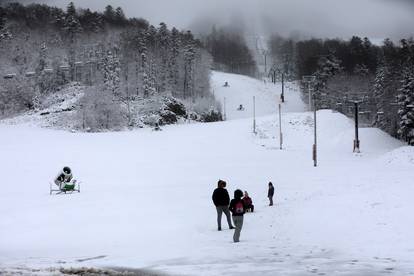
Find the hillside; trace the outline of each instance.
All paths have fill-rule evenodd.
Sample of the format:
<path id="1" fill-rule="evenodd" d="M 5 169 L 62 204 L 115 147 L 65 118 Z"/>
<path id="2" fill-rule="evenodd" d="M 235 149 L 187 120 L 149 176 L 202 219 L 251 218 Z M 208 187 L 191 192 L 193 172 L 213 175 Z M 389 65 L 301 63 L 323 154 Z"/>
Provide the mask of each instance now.
<path id="1" fill-rule="evenodd" d="M 414 152 L 383 132 L 372 128 L 361 129 L 361 154 L 352 154 L 353 122 L 341 114 L 326 110 L 318 111 L 319 166 L 314 169 L 311 155 L 313 132 L 313 114 L 306 112 L 294 83 L 289 85 L 283 110 L 284 149 L 280 151 L 276 112 L 280 87 L 243 76 L 213 72 L 211 85 L 217 99 L 226 101 L 227 121 L 207 124 L 186 124 L 167 126 L 160 133 L 145 129 L 112 133 L 72 133 L 41 128 L 24 124 L 0 124 L 0 162 L 2 166 L 2 185 L 0 196 L 0 273 L 17 272 L 35 275 L 59 274 L 58 267 L 115 267 L 140 268 L 180 275 L 375 275 L 386 273 L 392 275 L 409 275 L 414 269 L 413 199 L 414 162 L 404 162 L 414 159 Z M 224 227 L 224 231 L 218 232 L 216 226 L 216 211 L 210 198 L 218 179 L 227 180 L 230 194 L 237 188 L 248 191 L 254 202 L 256 211 L 246 215 L 239 245 L 232 242 L 233 232 Z M 82 181 L 81 194 L 49 196 L 49 183 L 65 165 L 72 167 L 76 178 Z M 276 185 L 275 207 L 267 206 L 267 184 L 270 180 Z M 252 133 L 252 96 L 257 97 L 257 136 Z M 244 111 L 235 110 L 241 103 L 246 107 Z M 222 87 L 226 80 L 231 87 Z"/>

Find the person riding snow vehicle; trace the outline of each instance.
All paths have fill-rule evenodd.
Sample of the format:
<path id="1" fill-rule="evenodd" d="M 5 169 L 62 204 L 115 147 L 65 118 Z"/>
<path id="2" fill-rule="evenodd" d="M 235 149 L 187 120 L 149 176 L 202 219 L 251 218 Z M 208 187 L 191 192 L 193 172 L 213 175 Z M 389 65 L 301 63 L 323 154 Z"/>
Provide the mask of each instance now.
<path id="1" fill-rule="evenodd" d="M 70 168 L 68 167 L 64 167 L 63 169 L 58 175 L 55 179 L 55 183 L 59 188 L 61 190 L 65 190 L 67 191 L 74 190 L 76 182 L 73 178 L 72 172 Z"/>

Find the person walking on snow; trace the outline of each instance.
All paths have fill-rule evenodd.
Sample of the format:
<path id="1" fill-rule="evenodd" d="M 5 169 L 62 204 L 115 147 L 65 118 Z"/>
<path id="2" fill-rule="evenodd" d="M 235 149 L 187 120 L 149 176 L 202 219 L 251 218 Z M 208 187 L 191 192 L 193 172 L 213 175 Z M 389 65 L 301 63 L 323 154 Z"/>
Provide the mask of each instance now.
<path id="1" fill-rule="evenodd" d="M 254 210 L 254 206 L 252 202 L 252 200 L 249 196 L 248 192 L 246 191 L 245 190 L 244 195 L 243 199 L 242 199 L 246 208 L 246 212 L 253 212 Z"/>
<path id="2" fill-rule="evenodd" d="M 274 187 L 272 183 L 273 182 L 269 182 L 268 187 L 268 194 L 269 202 L 270 200 L 269 206 L 273 206 L 273 201 L 274 191 Z"/>
<path id="3" fill-rule="evenodd" d="M 226 186 L 226 182 L 222 180 L 218 180 L 218 186 L 214 191 L 212 197 L 213 202 L 216 207 L 217 215 L 218 232 L 222 230 L 221 225 L 222 213 L 226 214 L 228 224 L 230 229 L 234 229 L 233 225 L 232 225 L 230 216 L 229 207 L 230 198 L 228 192 L 225 188 Z"/>
<path id="4" fill-rule="evenodd" d="M 233 222 L 235 226 L 235 231 L 233 237 L 233 241 L 235 242 L 239 242 L 240 235 L 243 224 L 244 215 L 246 208 L 242 199 L 243 195 L 242 191 L 238 189 L 234 193 L 234 199 L 231 200 L 230 205 L 230 210 L 232 213 Z"/>

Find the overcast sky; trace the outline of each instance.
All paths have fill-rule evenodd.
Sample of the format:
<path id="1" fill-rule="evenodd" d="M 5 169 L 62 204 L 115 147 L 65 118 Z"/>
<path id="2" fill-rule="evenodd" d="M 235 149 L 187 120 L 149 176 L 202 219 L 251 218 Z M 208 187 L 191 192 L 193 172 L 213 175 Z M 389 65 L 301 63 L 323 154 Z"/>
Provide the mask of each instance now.
<path id="1" fill-rule="evenodd" d="M 210 29 L 212 24 L 223 25 L 231 23 L 245 27 L 249 33 L 263 33 L 276 32 L 286 35 L 293 33 L 298 33 L 321 37 L 349 37 L 353 35 L 367 36 L 373 39 L 381 39 L 387 37 L 396 39 L 414 35 L 414 0 L 408 0 L 111 0 L 75 0 L 76 5 L 80 7 L 89 7 L 100 11 L 108 4 L 115 6 L 121 6 L 128 17 L 143 17 L 155 25 L 162 21 L 180 28 L 191 28 L 197 32 L 205 28 Z M 71 1 L 61 0 L 42 0 L 38 1 L 64 7 Z"/>

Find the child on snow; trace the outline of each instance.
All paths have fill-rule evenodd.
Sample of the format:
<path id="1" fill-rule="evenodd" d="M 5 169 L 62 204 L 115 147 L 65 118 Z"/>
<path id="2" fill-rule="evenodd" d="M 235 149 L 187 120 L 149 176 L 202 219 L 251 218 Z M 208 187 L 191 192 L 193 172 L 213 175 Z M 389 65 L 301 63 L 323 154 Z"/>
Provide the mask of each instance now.
<path id="1" fill-rule="evenodd" d="M 239 242 L 240 235 L 243 224 L 243 220 L 245 211 L 246 209 L 244 205 L 244 203 L 242 199 L 244 193 L 240 190 L 236 190 L 234 193 L 234 199 L 231 200 L 230 205 L 230 210 L 232 213 L 233 223 L 235 226 L 235 231 L 233 237 L 233 241 L 235 242 Z"/>
<path id="2" fill-rule="evenodd" d="M 274 191 L 274 187 L 272 183 L 273 182 L 269 182 L 268 187 L 268 194 L 269 202 L 270 200 L 269 206 L 273 206 L 273 201 Z"/>
<path id="3" fill-rule="evenodd" d="M 252 204 L 252 200 L 249 196 L 247 190 L 246 192 L 245 190 L 244 195 L 243 199 L 242 199 L 246 208 L 246 212 L 253 212 L 254 210 L 254 205 Z"/>

